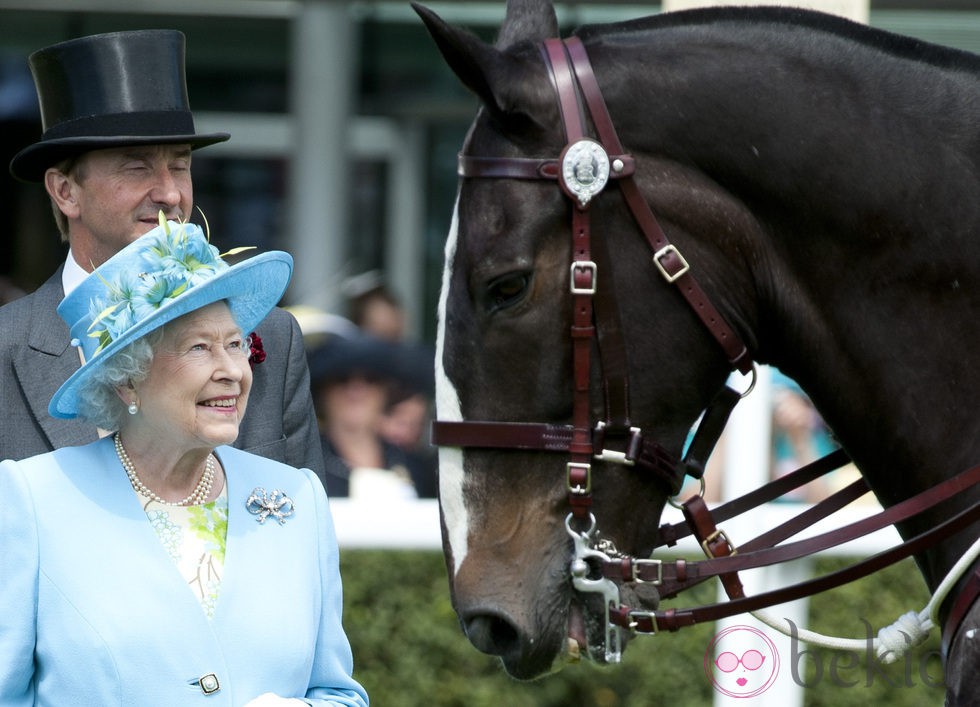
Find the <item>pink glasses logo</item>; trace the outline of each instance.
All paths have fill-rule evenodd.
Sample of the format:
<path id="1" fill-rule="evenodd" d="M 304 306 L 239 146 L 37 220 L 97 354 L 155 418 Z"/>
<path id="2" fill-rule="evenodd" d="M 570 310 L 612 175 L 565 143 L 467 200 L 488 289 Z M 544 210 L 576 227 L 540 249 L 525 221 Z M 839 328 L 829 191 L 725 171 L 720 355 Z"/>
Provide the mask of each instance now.
<path id="1" fill-rule="evenodd" d="M 710 643 L 704 655 L 704 668 L 707 677 L 717 691 L 728 696 L 738 698 L 748 698 L 757 696 L 769 689 L 775 681 L 779 666 L 779 656 L 774 643 L 763 632 L 749 626 L 733 626 L 720 631 Z"/>
<path id="2" fill-rule="evenodd" d="M 749 649 L 740 658 L 733 653 L 727 651 L 720 654 L 715 660 L 715 666 L 720 670 L 726 673 L 730 673 L 736 670 L 740 664 L 748 671 L 755 671 L 762 667 L 765 661 L 765 655 L 754 649 Z M 741 685 L 745 684 L 746 678 L 738 678 L 737 682 Z"/>

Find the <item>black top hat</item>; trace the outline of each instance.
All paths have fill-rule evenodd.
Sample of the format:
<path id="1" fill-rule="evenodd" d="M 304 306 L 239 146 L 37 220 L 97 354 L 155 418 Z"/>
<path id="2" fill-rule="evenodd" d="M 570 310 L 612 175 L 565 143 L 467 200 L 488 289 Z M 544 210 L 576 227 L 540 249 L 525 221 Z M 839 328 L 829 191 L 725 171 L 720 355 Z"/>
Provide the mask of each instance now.
<path id="1" fill-rule="evenodd" d="M 187 94 L 185 74 L 185 36 L 177 30 L 141 30 L 93 35 L 63 42 L 34 52 L 29 59 L 40 104 L 43 131 L 42 140 L 20 151 L 10 163 L 10 174 L 24 181 L 41 181 L 45 170 L 64 159 L 91 150 L 129 145 L 186 143 L 196 148 L 228 140 L 228 133 L 196 135 Z"/>

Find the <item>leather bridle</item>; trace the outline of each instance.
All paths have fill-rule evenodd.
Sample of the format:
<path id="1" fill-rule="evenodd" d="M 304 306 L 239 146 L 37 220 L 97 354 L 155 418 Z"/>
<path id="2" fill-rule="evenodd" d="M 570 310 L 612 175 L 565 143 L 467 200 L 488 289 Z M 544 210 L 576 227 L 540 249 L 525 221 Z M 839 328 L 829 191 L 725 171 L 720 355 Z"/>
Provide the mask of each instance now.
<path id="1" fill-rule="evenodd" d="M 685 257 L 666 237 L 633 179 L 634 161 L 621 146 L 581 41 L 575 38 L 548 40 L 544 43 L 545 58 L 558 94 L 567 143 L 559 159 L 479 157 L 460 154 L 457 173 L 464 178 L 555 179 L 572 201 L 572 262 L 569 267 L 573 314 L 570 335 L 573 351 L 572 424 L 459 421 L 433 421 L 432 443 L 445 446 L 520 449 L 568 453 L 567 490 L 574 517 L 587 520 L 591 503 L 592 460 L 610 461 L 635 467 L 659 480 L 672 495 L 679 492 L 685 473 L 701 476 L 696 457 L 717 439 L 693 445 L 686 464 L 681 464 L 660 445 L 631 423 L 628 368 L 618 309 L 612 285 L 599 286 L 599 272 L 608 259 L 604 240 L 593 249 L 589 205 L 611 179 L 618 183 L 630 209 L 654 253 L 652 261 L 658 272 L 679 290 L 726 354 L 732 367 L 749 374 L 754 367 L 747 348 L 700 288 Z M 596 342 L 601 353 L 602 387 L 605 398 L 605 420 L 592 422 L 590 390 L 592 349 Z M 582 88 L 581 94 L 596 126 L 599 142 L 587 137 L 576 85 Z M 738 397 L 723 396 L 729 411 Z M 580 166 L 585 165 L 589 175 L 583 175 Z"/>
<path id="2" fill-rule="evenodd" d="M 652 633 L 719 619 L 803 597 L 855 580 L 935 545 L 980 519 L 979 503 L 912 539 L 836 573 L 746 598 L 736 572 L 805 557 L 907 519 L 948 500 L 980 481 L 980 465 L 878 514 L 836 530 L 792 543 L 777 545 L 869 491 L 863 478 L 784 524 L 741 546 L 738 553 L 717 523 L 751 510 L 849 462 L 842 450 L 710 512 L 698 494 L 682 504 L 686 524 L 661 526 L 660 541 L 669 546 L 685 535 L 695 535 L 709 559 L 701 562 L 640 559 L 622 555 L 600 537 L 591 511 L 593 460 L 629 465 L 657 479 L 672 497 L 679 493 L 685 474 L 698 478 L 740 394 L 725 386 L 705 412 L 684 459 L 679 461 L 631 422 L 628 367 L 614 288 L 598 277 L 609 272 L 605 238 L 592 243 L 589 205 L 611 179 L 617 183 L 628 207 L 653 252 L 652 264 L 662 277 L 679 291 L 723 351 L 733 370 L 754 374 L 754 365 L 747 347 L 698 284 L 687 260 L 665 235 L 634 181 L 635 162 L 619 141 L 581 39 L 546 39 L 542 51 L 557 93 L 567 143 L 558 160 L 459 155 L 458 173 L 462 178 L 555 179 L 571 201 L 572 259 L 569 270 L 572 300 L 573 400 L 571 424 L 434 420 L 431 441 L 438 446 L 529 450 L 567 454 L 566 483 L 570 512 L 566 525 L 576 550 L 570 572 L 576 590 L 601 594 L 606 608 L 606 660 L 619 660 L 622 630 Z M 665 598 L 717 575 L 732 601 L 687 609 L 649 611 L 620 606 L 617 582 L 654 583 Z M 593 423 L 590 390 L 593 345 L 599 349 L 605 419 Z M 587 136 L 585 110 L 591 118 L 598 140 Z M 584 532 L 571 527 L 586 523 Z"/>

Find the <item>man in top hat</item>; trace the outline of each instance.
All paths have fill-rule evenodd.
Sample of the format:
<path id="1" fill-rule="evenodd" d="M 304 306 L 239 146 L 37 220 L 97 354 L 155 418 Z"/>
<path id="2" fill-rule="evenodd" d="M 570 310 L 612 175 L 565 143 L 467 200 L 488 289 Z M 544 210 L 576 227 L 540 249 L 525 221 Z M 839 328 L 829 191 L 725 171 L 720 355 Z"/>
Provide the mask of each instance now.
<path id="1" fill-rule="evenodd" d="M 132 241 L 158 225 L 160 213 L 172 221 L 188 221 L 192 212 L 191 151 L 229 139 L 228 133 L 196 134 L 189 105 L 184 68 L 185 35 L 172 29 L 107 33 L 70 40 L 35 52 L 29 59 L 40 103 L 43 129 L 41 140 L 20 151 L 10 163 L 10 174 L 23 181 L 42 183 L 51 199 L 55 220 L 69 251 L 65 264 L 35 292 L 0 308 L 0 410 L 0 459 L 21 459 L 65 446 L 97 440 L 98 429 L 77 420 L 55 419 L 48 414 L 48 403 L 59 386 L 81 366 L 78 350 L 70 344 L 69 330 L 55 312 L 59 303 L 86 275 Z M 250 409 L 241 426 L 237 447 L 321 474 L 323 465 L 302 338 L 294 317 L 277 308 L 255 329 L 265 352 L 253 356 L 254 378 Z"/>

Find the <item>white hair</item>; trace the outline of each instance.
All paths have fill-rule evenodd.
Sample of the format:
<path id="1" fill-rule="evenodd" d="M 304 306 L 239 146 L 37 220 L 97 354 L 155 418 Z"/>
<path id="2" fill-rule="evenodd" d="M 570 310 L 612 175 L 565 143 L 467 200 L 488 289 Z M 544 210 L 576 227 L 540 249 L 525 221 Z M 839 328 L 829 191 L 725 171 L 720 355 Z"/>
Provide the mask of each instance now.
<path id="1" fill-rule="evenodd" d="M 148 374 L 154 355 L 154 350 L 162 338 L 163 328 L 161 327 L 130 343 L 114 354 L 99 367 L 87 381 L 80 386 L 78 397 L 78 416 L 110 432 L 118 430 L 127 412 L 127 406 L 117 393 L 117 388 L 124 387 L 141 382 Z"/>

